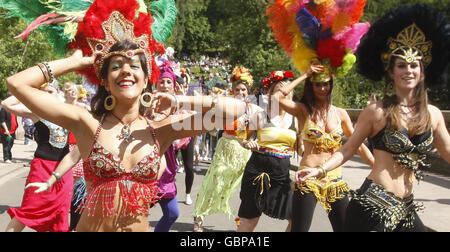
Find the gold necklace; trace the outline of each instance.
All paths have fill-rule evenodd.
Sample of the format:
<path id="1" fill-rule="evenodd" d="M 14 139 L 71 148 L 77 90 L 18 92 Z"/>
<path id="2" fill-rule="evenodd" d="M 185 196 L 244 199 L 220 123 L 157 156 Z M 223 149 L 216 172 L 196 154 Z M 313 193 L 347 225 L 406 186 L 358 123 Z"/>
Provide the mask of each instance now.
<path id="1" fill-rule="evenodd" d="M 132 142 L 135 138 L 132 136 L 131 135 L 131 130 L 130 128 L 132 123 L 138 119 L 139 117 L 139 115 L 133 120 L 127 124 L 125 123 L 118 117 L 111 112 L 112 115 L 118 120 L 119 120 L 122 125 L 123 125 L 120 132 L 121 132 L 120 134 L 115 137 L 122 141 L 125 140 L 128 144 L 131 140 Z"/>

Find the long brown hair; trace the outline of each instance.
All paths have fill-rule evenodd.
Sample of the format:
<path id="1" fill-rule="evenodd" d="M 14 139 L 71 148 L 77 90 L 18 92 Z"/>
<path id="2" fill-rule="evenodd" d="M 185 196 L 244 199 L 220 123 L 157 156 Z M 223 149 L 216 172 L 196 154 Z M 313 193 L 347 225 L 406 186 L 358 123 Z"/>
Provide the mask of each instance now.
<path id="1" fill-rule="evenodd" d="M 414 109 L 416 112 L 410 119 L 408 125 L 409 136 L 421 134 L 427 131 L 431 128 L 431 118 L 428 109 L 428 96 L 425 87 L 425 81 L 424 66 L 420 60 L 421 76 L 419 82 L 415 88 L 414 93 L 415 100 Z M 397 130 L 402 129 L 400 110 L 400 105 L 396 94 L 389 95 L 389 89 L 393 88 L 394 83 L 388 72 L 393 70 L 395 64 L 396 58 L 395 58 L 390 62 L 388 71 L 386 72 L 385 83 L 384 97 L 382 101 L 384 110 L 385 110 L 387 122 L 387 126 Z"/>
<path id="2" fill-rule="evenodd" d="M 300 102 L 304 104 L 306 107 L 310 116 L 313 118 L 317 110 L 316 107 L 316 98 L 313 89 L 313 85 L 309 77 L 305 81 L 305 83 L 303 91 L 303 95 L 301 99 L 300 98 Z M 327 103 L 326 105 L 328 109 L 331 106 L 332 102 L 333 79 L 334 78 L 331 78 L 329 82 L 330 84 L 330 90 L 326 97 Z"/>

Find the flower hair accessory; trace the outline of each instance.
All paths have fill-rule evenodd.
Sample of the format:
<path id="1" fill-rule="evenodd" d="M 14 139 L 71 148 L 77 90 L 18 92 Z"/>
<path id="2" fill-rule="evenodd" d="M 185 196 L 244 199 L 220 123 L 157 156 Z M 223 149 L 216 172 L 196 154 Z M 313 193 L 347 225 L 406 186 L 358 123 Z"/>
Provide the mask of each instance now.
<path id="1" fill-rule="evenodd" d="M 230 80 L 233 84 L 236 82 L 240 81 L 245 82 L 247 83 L 249 87 L 251 87 L 253 83 L 253 78 L 248 69 L 244 67 L 242 67 L 236 66 L 238 67 L 235 67 L 232 73 L 232 78 L 231 76 Z"/>
<path id="2" fill-rule="evenodd" d="M 262 85 L 267 89 L 269 89 L 273 84 L 286 79 L 292 78 L 294 77 L 294 73 L 291 71 L 274 71 L 267 76 L 262 82 Z"/>

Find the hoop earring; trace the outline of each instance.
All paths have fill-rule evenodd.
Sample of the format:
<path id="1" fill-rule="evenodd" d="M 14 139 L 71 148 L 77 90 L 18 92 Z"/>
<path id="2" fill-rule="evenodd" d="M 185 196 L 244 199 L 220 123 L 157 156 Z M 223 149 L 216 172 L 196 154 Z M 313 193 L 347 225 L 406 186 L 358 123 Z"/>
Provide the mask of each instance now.
<path id="1" fill-rule="evenodd" d="M 109 95 L 105 98 L 104 103 L 104 108 L 109 111 L 110 111 L 115 107 L 116 103 L 116 98 L 114 96 L 110 95 Z"/>
<path id="2" fill-rule="evenodd" d="M 150 107 L 152 102 L 153 98 L 152 94 L 149 92 L 143 92 L 145 93 L 141 94 L 140 99 L 141 104 L 145 107 Z M 143 99 L 147 96 L 151 98 L 150 99 L 148 102 Z"/>

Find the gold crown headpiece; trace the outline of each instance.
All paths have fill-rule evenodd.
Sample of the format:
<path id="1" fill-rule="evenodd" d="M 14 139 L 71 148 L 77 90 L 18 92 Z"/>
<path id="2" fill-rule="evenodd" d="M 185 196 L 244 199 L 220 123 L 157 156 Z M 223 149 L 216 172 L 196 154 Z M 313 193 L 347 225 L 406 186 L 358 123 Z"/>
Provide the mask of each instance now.
<path id="1" fill-rule="evenodd" d="M 105 36 L 104 40 L 93 38 L 87 38 L 87 41 L 92 51 L 101 53 L 101 57 L 94 65 L 95 71 L 98 78 L 101 78 L 101 70 L 106 59 L 107 59 L 113 56 L 120 55 L 131 59 L 135 55 L 142 53 L 146 56 L 147 73 L 150 77 L 152 70 L 151 66 L 152 56 L 148 43 L 149 39 L 148 35 L 144 33 L 139 37 L 134 36 L 134 24 L 128 20 L 118 11 L 113 11 L 107 20 L 102 23 L 102 28 L 104 32 Z M 123 40 L 127 40 L 138 45 L 139 49 L 130 50 L 126 50 L 110 52 L 111 47 L 118 42 Z"/>
<path id="2" fill-rule="evenodd" d="M 410 63 L 417 60 L 421 60 L 425 68 L 431 63 L 432 59 L 431 49 L 432 47 L 432 41 L 426 41 L 425 35 L 421 29 L 414 23 L 413 24 L 405 28 L 399 33 L 395 39 L 389 38 L 387 42 L 388 52 L 386 52 L 381 55 L 381 59 L 384 64 L 386 71 L 389 67 L 390 61 L 393 56 L 399 57 L 403 59 L 408 63 Z"/>

